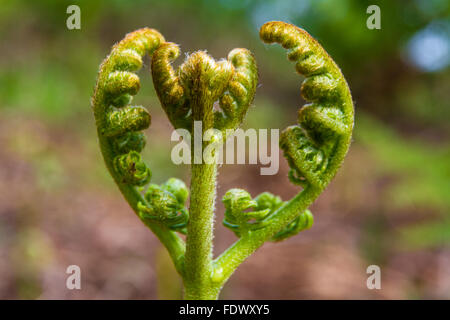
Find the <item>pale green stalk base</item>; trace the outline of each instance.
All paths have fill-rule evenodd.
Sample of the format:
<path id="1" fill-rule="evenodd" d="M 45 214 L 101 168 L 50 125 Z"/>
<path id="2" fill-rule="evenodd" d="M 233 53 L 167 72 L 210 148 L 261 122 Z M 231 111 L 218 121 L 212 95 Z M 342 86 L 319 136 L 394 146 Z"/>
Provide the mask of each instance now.
<path id="1" fill-rule="evenodd" d="M 185 266 L 184 281 L 186 299 L 216 299 L 218 292 L 213 290 L 211 284 L 211 277 L 213 270 L 212 257 L 213 224 L 214 220 L 215 196 L 217 164 L 192 164 L 190 212 L 190 217 L 186 242 Z"/>

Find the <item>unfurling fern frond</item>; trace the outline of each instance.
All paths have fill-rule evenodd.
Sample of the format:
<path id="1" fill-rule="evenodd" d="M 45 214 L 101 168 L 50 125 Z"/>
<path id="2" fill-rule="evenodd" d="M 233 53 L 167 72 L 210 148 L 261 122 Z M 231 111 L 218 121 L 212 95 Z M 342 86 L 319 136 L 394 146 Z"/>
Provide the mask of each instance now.
<path id="1" fill-rule="evenodd" d="M 113 46 L 111 53 L 101 64 L 92 101 L 92 105 L 96 122 L 100 147 L 106 166 L 126 200 L 141 219 L 156 235 L 167 248 L 179 273 L 183 272 L 183 262 L 185 247 L 184 241 L 173 231 L 183 232 L 189 215 L 184 207 L 183 197 L 185 187 L 180 186 L 182 182 L 169 180 L 163 192 L 163 197 L 159 197 L 150 191 L 156 189 L 152 186 L 144 197 L 141 193 L 141 188 L 150 182 L 151 172 L 142 159 L 140 153 L 144 148 L 146 141 L 145 136 L 142 131 L 149 127 L 151 122 L 151 116 L 143 106 L 131 106 L 133 98 L 138 92 L 140 88 L 140 79 L 136 73 L 143 65 L 142 59 L 145 54 L 151 55 L 165 41 L 162 35 L 154 29 L 144 28 L 128 34 L 123 40 Z"/>
<path id="2" fill-rule="evenodd" d="M 113 47 L 111 53 L 103 62 L 100 69 L 92 102 L 101 148 L 107 167 L 119 186 L 124 185 L 138 186 L 148 183 L 151 176 L 150 171 L 140 157 L 139 153 L 145 145 L 145 137 L 141 131 L 149 127 L 152 118 L 144 107 L 130 105 L 134 96 L 139 91 L 140 85 L 139 77 L 135 74 L 142 66 L 142 56 L 148 53 L 152 53 L 164 40 L 163 36 L 153 29 L 144 28 L 131 33 Z"/>
<path id="3" fill-rule="evenodd" d="M 304 106 L 300 109 L 298 117 L 298 125 L 288 127 L 282 134 L 280 138 L 280 145 L 290 166 L 289 179 L 294 183 L 302 186 L 309 191 L 298 197 L 304 202 L 311 202 L 317 197 L 333 178 L 342 162 L 349 147 L 353 125 L 353 104 L 348 86 L 339 68 L 317 41 L 312 38 L 307 32 L 293 25 L 282 22 L 268 22 L 261 27 L 260 36 L 265 43 L 278 43 L 288 50 L 288 60 L 295 62 L 296 71 L 306 77 L 301 87 L 301 92 L 304 99 L 311 103 Z M 224 224 L 240 236 L 243 230 L 252 230 L 268 228 L 268 232 L 273 233 L 272 228 L 279 223 L 276 216 L 282 216 L 283 208 L 281 200 L 278 207 L 271 210 L 271 214 L 261 215 L 262 206 L 258 206 L 259 217 L 251 223 L 247 222 L 252 211 L 245 211 L 232 208 L 230 199 L 247 199 L 247 204 L 253 203 L 251 208 L 257 210 L 249 195 L 232 189 L 224 198 L 226 209 Z M 285 226 L 269 239 L 279 241 L 287 238 L 311 226 L 313 222 L 312 213 L 305 209 L 290 214 L 291 218 Z"/>
<path id="4" fill-rule="evenodd" d="M 311 103 L 304 106 L 300 109 L 298 119 L 299 124 L 287 128 L 281 135 L 280 144 L 291 168 L 289 175 L 291 181 L 304 187 L 311 186 L 322 190 L 331 181 L 341 164 L 350 145 L 354 117 L 353 104 L 348 86 L 339 68 L 317 41 L 312 38 L 307 32 L 293 25 L 282 22 L 268 22 L 262 26 L 260 33 L 261 39 L 267 43 L 278 43 L 288 50 L 288 59 L 295 63 L 295 67 L 298 72 L 306 77 L 301 87 L 301 92 L 304 99 Z"/>
<path id="5" fill-rule="evenodd" d="M 296 71 L 306 77 L 301 87 L 302 96 L 310 103 L 300 109 L 297 124 L 287 128 L 280 137 L 280 145 L 290 166 L 289 179 L 304 188 L 288 202 L 266 191 L 254 198 L 244 189 L 231 189 L 223 197 L 225 212 L 223 223 L 240 238 L 218 257 L 213 259 L 213 231 L 217 168 L 217 159 L 213 156 L 194 161 L 191 167 L 191 175 L 189 213 L 186 203 L 190 192 L 182 180 L 171 178 L 161 185 L 151 184 L 143 191 L 151 179 L 151 172 L 140 156 L 146 141 L 143 131 L 151 125 L 151 116 L 144 107 L 131 105 L 140 88 L 140 80 L 136 72 L 143 66 L 142 57 L 148 53 L 151 57 L 151 72 L 156 93 L 169 120 L 175 128 L 187 129 L 192 135 L 197 121 L 202 123 L 200 135 L 204 140 L 202 147 L 223 143 L 241 124 L 254 98 L 258 79 L 256 61 L 248 49 L 233 49 L 226 59 L 216 61 L 203 50 L 189 54 L 177 70 L 171 66 L 180 53 L 179 47 L 172 43 L 166 43 L 162 35 L 155 30 L 146 28 L 131 33 L 113 47 L 110 54 L 101 65 L 92 101 L 101 151 L 108 169 L 125 198 L 144 224 L 152 230 L 168 250 L 177 270 L 182 277 L 186 299 L 213 299 L 217 297 L 223 285 L 240 264 L 267 241 L 281 241 L 311 227 L 314 219 L 308 208 L 333 178 L 342 162 L 350 144 L 353 125 L 353 104 L 348 86 L 339 68 L 326 52 L 305 30 L 283 22 L 268 22 L 261 27 L 260 36 L 265 43 L 278 43 L 288 50 L 288 58 L 295 63 Z M 204 134 L 210 129 L 220 130 L 207 140 Z M 191 146 L 191 155 L 196 156 L 195 146 Z M 186 241 L 178 233 L 186 234 Z"/>
<path id="6" fill-rule="evenodd" d="M 284 204 L 280 197 L 274 195 L 268 192 L 263 192 L 253 199 L 247 191 L 240 189 L 230 189 L 224 196 L 222 200 L 225 207 L 225 213 L 223 223 L 226 227 L 233 231 L 238 237 L 249 236 L 249 232 L 263 228 L 270 223 L 269 217 Z M 300 214 L 297 218 L 282 229 L 272 237 L 271 241 L 281 241 L 302 231 L 311 227 L 313 223 L 313 217 L 310 211 L 306 210 L 305 212 Z"/>
<path id="7" fill-rule="evenodd" d="M 180 179 L 172 178 L 160 186 L 154 184 L 150 185 L 145 194 L 145 198 L 149 205 L 145 205 L 141 203 L 138 204 L 139 208 L 139 214 L 142 219 L 147 219 L 160 222 L 172 229 L 186 234 L 186 227 L 188 222 L 189 216 L 188 210 L 184 207 L 188 196 L 188 190 L 185 184 Z"/>

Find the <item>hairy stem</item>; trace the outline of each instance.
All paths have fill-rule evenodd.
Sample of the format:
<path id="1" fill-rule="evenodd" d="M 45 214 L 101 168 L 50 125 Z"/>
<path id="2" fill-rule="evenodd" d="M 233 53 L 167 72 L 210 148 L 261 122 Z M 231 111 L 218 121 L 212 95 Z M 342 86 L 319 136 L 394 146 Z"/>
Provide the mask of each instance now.
<path id="1" fill-rule="evenodd" d="M 217 293 L 211 289 L 212 259 L 212 250 L 214 211 L 216 176 L 217 173 L 216 164 L 192 164 L 190 212 L 190 217 L 187 236 L 185 261 L 186 265 L 184 282 L 185 286 L 185 299 L 216 299 Z"/>

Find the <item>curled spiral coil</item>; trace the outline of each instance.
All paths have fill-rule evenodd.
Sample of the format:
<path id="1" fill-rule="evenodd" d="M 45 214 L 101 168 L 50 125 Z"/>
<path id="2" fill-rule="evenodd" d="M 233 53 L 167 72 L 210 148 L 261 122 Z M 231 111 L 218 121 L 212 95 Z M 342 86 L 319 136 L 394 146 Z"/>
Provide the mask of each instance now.
<path id="1" fill-rule="evenodd" d="M 198 51 L 190 54 L 179 68 L 175 71 L 171 64 L 180 54 L 179 46 L 172 43 L 165 43 L 155 51 L 152 61 L 152 76 L 155 88 L 161 103 L 169 119 L 175 128 L 183 128 L 191 131 L 193 121 L 203 121 L 204 127 L 219 129 L 225 133 L 226 129 L 235 129 L 240 125 L 254 97 L 258 78 L 256 63 L 252 53 L 246 49 L 235 49 L 230 52 L 227 60 L 216 61 L 204 51 Z M 220 106 L 220 110 L 214 110 L 214 104 Z"/>
<path id="2" fill-rule="evenodd" d="M 250 194 L 246 190 L 234 188 L 227 191 L 222 200 L 225 207 L 225 213 L 223 223 L 224 226 L 232 230 L 238 237 L 250 230 L 255 230 L 263 227 L 264 226 L 262 222 L 266 216 L 270 213 L 270 209 L 266 208 L 262 210 L 256 210 L 258 204 L 256 200 L 253 200 Z M 246 211 L 250 209 L 254 209 L 251 211 Z"/>
<path id="3" fill-rule="evenodd" d="M 144 148 L 146 140 L 142 131 L 150 126 L 151 116 L 143 106 L 131 106 L 133 96 L 137 94 L 140 88 L 140 81 L 136 73 L 143 65 L 142 57 L 147 53 L 152 54 L 165 40 L 156 30 L 145 28 L 128 34 L 125 38 L 114 46 L 110 54 L 103 62 L 101 66 L 92 102 L 97 125 L 101 148 L 108 168 L 124 194 L 129 194 L 125 186 L 141 187 L 149 183 L 151 179 L 151 171 L 142 160 L 140 153 Z M 150 185 L 144 196 L 134 196 L 135 202 L 131 203 L 143 221 L 156 221 L 175 231 L 184 232 L 189 216 L 184 204 L 188 196 L 188 190 L 182 181 L 172 178 L 162 185 Z M 134 194 L 139 193 L 136 189 Z"/>
<path id="4" fill-rule="evenodd" d="M 311 194 L 314 198 L 325 188 L 336 173 L 349 147 L 353 126 L 353 103 L 348 86 L 339 68 L 317 41 L 312 38 L 307 32 L 291 24 L 276 21 L 264 24 L 260 30 L 260 37 L 266 43 L 278 43 L 288 50 L 288 60 L 295 62 L 296 71 L 306 77 L 301 87 L 301 93 L 304 99 L 311 103 L 304 106 L 299 110 L 298 125 L 291 126 L 284 130 L 280 138 L 280 145 L 290 166 L 289 177 L 290 181 L 303 187 L 317 190 Z M 236 235 L 241 236 L 249 231 L 256 230 L 266 227 L 273 222 L 269 217 L 285 204 L 280 198 L 268 193 L 263 193 L 253 200 L 246 191 L 239 189 L 232 189 L 225 194 L 223 201 L 226 209 L 224 221 L 224 225 L 234 231 Z M 289 223 L 271 237 L 270 241 L 281 241 L 302 231 L 309 228 L 313 223 L 313 216 L 309 210 L 302 211 Z"/>
<path id="5" fill-rule="evenodd" d="M 141 131 L 149 127 L 151 122 L 151 116 L 143 106 L 131 106 L 132 98 L 139 91 L 140 85 L 139 77 L 135 74 L 142 66 L 142 56 L 148 53 L 152 53 L 164 40 L 163 36 L 153 29 L 143 28 L 128 34 L 125 38 L 114 46 L 110 54 L 101 65 L 92 103 L 100 139 L 106 144 L 102 149 L 107 165 L 110 158 L 114 164 L 107 166 L 119 182 L 137 186 L 141 186 L 149 182 L 151 175 L 150 171 L 142 160 L 139 153 L 145 145 L 145 136 Z"/>
<path id="6" fill-rule="evenodd" d="M 118 137 L 114 141 L 114 152 L 118 154 L 125 154 L 131 152 L 129 151 L 134 151 L 138 152 L 142 151 L 145 146 L 145 135 L 141 132 L 128 132 Z"/>
<path id="7" fill-rule="evenodd" d="M 280 146 L 283 150 L 290 166 L 289 178 L 293 183 L 306 187 L 310 186 L 322 190 L 334 176 L 347 152 L 350 143 L 353 126 L 353 103 L 348 86 L 339 68 L 318 42 L 311 37 L 306 31 L 288 23 L 274 21 L 264 24 L 260 30 L 260 37 L 266 43 L 278 43 L 288 50 L 288 60 L 295 62 L 296 71 L 306 77 L 301 87 L 301 93 L 304 99 L 311 103 L 304 106 L 299 110 L 298 124 L 287 128 L 280 137 Z"/>
<path id="8" fill-rule="evenodd" d="M 122 179 L 122 182 L 132 185 L 138 186 L 142 186 L 148 183 L 151 179 L 151 172 L 150 170 L 141 159 L 141 155 L 135 151 L 130 151 L 129 153 L 117 156 L 114 160 L 114 165 L 115 169 Z"/>
<path id="9" fill-rule="evenodd" d="M 266 227 L 270 222 L 269 218 L 271 214 L 281 207 L 284 203 L 279 197 L 267 192 L 263 192 L 253 199 L 248 192 L 242 189 L 233 188 L 226 192 L 222 200 L 225 207 L 225 212 L 223 224 L 225 226 L 234 232 L 236 236 L 241 237 L 251 231 L 257 230 Z M 293 221 L 284 228 L 274 235 L 271 241 L 281 241 L 300 232 L 312 226 L 313 220 L 311 211 L 307 210 L 301 214 Z"/>
<path id="10" fill-rule="evenodd" d="M 168 181 L 160 186 L 155 184 L 151 184 L 145 194 L 145 198 L 149 205 L 145 205 L 141 201 L 138 205 L 140 218 L 144 220 L 148 219 L 162 223 L 171 229 L 182 233 L 186 233 L 186 228 L 189 218 L 189 214 L 185 206 L 188 195 L 188 190 L 185 184 L 181 180 L 174 178 L 170 178 Z"/>

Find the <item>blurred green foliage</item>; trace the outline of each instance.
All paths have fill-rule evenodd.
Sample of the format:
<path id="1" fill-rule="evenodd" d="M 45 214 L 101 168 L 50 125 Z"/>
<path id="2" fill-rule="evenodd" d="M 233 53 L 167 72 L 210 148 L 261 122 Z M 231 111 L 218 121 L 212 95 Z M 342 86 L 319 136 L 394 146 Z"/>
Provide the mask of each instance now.
<path id="1" fill-rule="evenodd" d="M 450 198 L 448 194 L 450 186 L 450 145 L 439 146 L 439 144 L 432 145 L 399 136 L 391 129 L 379 123 L 367 116 L 359 116 L 358 121 L 360 129 L 356 131 L 356 139 L 369 148 L 371 153 L 377 161 L 379 174 L 389 174 L 397 177 L 396 183 L 385 189 L 386 202 L 391 208 L 414 207 L 420 207 L 426 209 L 434 208 L 439 209 L 443 212 L 450 213 Z"/>
<path id="2" fill-rule="evenodd" d="M 382 203 L 380 207 L 386 212 L 393 212 L 397 210 L 423 210 L 429 213 L 440 213 L 439 217 L 431 217 L 430 221 L 426 221 L 401 228 L 399 232 L 402 244 L 408 247 L 424 247 L 450 244 L 450 199 L 449 195 L 450 185 L 450 144 L 440 145 L 436 143 L 432 145 L 409 138 L 402 137 L 390 128 L 364 114 L 356 119 L 359 126 L 355 133 L 355 139 L 360 142 L 368 149 L 378 165 L 376 174 L 383 176 L 394 177 L 393 181 L 385 187 L 382 193 Z"/>

